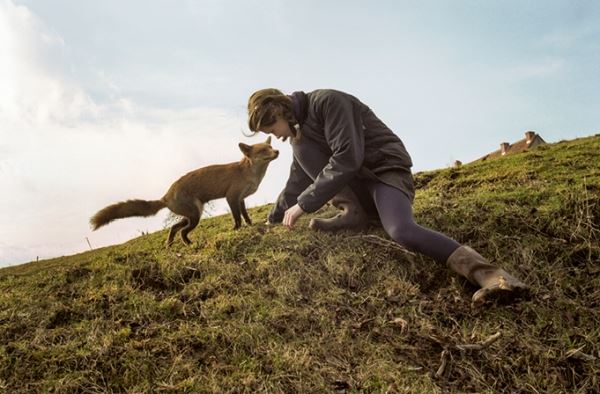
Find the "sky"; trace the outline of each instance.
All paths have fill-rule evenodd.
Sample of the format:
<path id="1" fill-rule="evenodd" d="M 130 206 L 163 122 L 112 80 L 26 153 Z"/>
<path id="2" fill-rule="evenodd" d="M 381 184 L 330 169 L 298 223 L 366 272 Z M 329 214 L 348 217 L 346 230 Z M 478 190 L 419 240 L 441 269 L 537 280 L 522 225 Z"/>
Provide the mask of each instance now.
<path id="1" fill-rule="evenodd" d="M 95 212 L 106 205 L 132 198 L 159 199 L 182 174 L 202 166 L 241 160 L 238 142 L 261 143 L 266 136 L 246 137 L 246 104 L 248 96 L 257 89 L 274 86 L 285 92 L 331 88 L 349 92 L 365 103 L 402 139 L 413 159 L 415 172 L 447 167 L 457 160 L 468 162 L 499 148 L 499 143 L 519 141 L 527 130 L 536 130 L 548 143 L 600 133 L 600 3 L 592 0 L 447 1 L 261 0 L 130 0 L 126 1 L 34 0 L 0 0 L 0 267 L 76 253 L 124 241 L 165 227 L 166 209 L 153 218 L 124 218 L 92 233 L 88 221 Z M 285 183 L 292 155 L 288 143 L 273 141 L 282 154 L 270 166 L 258 191 L 246 200 L 249 207 L 273 202 Z M 228 212 L 223 200 L 213 203 L 208 215 Z"/>

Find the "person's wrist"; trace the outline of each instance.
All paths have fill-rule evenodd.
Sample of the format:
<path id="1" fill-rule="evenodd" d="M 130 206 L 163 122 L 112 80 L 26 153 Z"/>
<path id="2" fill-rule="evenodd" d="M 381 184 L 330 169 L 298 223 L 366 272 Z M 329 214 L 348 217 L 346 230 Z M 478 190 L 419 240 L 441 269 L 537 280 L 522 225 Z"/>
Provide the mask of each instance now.
<path id="1" fill-rule="evenodd" d="M 307 210 L 302 206 L 300 202 L 299 201 L 296 205 L 299 207 L 302 212 L 303 213 L 307 213 Z"/>

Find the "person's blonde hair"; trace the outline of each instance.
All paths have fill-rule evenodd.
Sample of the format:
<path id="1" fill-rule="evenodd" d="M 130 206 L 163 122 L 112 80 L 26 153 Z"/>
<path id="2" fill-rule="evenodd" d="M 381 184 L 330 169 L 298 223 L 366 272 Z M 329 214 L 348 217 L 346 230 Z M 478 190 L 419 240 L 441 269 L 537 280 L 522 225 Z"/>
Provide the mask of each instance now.
<path id="1" fill-rule="evenodd" d="M 275 116 L 280 115 L 289 123 L 296 123 L 293 115 L 291 98 L 286 95 L 277 89 L 271 88 L 257 90 L 250 97 L 248 101 L 248 126 L 251 131 L 255 133 L 261 130 L 262 127 L 266 127 L 274 124 L 276 120 Z"/>

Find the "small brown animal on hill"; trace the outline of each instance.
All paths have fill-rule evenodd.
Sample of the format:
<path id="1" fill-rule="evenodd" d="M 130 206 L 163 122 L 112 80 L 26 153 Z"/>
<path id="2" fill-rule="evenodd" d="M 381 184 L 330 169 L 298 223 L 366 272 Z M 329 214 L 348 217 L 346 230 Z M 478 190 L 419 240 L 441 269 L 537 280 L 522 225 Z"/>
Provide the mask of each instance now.
<path id="1" fill-rule="evenodd" d="M 211 200 L 222 198 L 226 198 L 235 222 L 235 229 L 239 228 L 241 224 L 240 212 L 248 225 L 252 224 L 244 203 L 244 198 L 254 193 L 257 189 L 264 176 L 269 163 L 278 157 L 279 152 L 271 147 L 271 136 L 265 142 L 252 145 L 240 143 L 239 147 L 244 155 L 242 161 L 225 164 L 207 166 L 188 173 L 173 183 L 162 199 L 150 201 L 136 199 L 117 203 L 106 207 L 95 214 L 90 220 L 93 230 L 107 224 L 116 219 L 137 216 L 152 216 L 165 207 L 184 218 L 172 226 L 167 239 L 167 247 L 171 246 L 173 239 L 180 229 L 183 242 L 188 245 L 192 243 L 186 235 L 197 226 L 203 211 L 204 204 Z"/>

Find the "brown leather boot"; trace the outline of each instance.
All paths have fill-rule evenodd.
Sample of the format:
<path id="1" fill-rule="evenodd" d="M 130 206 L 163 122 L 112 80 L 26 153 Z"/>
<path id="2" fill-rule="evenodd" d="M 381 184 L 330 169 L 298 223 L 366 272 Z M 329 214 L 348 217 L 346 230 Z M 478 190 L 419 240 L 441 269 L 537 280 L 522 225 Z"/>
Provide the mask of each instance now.
<path id="1" fill-rule="evenodd" d="M 502 269 L 489 264 L 481 255 L 471 248 L 467 246 L 461 246 L 451 254 L 447 261 L 448 266 L 453 270 L 467 278 L 473 284 L 482 287 L 478 291 L 474 293 L 472 300 L 475 305 L 481 305 L 488 301 L 497 300 L 509 301 L 517 297 L 525 295 L 529 288 L 523 283 Z"/>
<path id="2" fill-rule="evenodd" d="M 335 196 L 334 196 L 330 203 L 342 211 L 334 217 L 326 219 L 322 218 L 314 218 L 310 220 L 309 227 L 314 230 L 331 231 L 337 231 L 343 229 L 359 230 L 368 226 L 370 222 L 370 218 L 361 205 L 356 195 L 349 187 L 346 187 Z"/>

